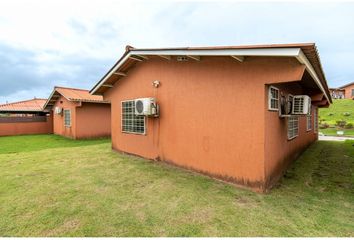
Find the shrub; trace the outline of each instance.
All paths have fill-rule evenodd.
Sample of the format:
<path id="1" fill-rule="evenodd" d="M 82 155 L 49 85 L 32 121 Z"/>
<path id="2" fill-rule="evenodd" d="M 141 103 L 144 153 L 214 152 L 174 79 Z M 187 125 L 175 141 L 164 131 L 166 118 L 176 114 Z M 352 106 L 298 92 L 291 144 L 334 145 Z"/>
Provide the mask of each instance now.
<path id="1" fill-rule="evenodd" d="M 346 124 L 346 121 L 342 120 L 337 120 L 336 122 L 336 126 L 343 128 Z"/>
<path id="2" fill-rule="evenodd" d="M 328 116 L 333 116 L 335 114 L 331 113 L 328 113 Z"/>
<path id="3" fill-rule="evenodd" d="M 349 116 L 352 115 L 348 112 L 344 112 L 343 115 L 345 116 Z"/>
<path id="4" fill-rule="evenodd" d="M 319 125 L 320 130 L 321 129 L 324 129 L 329 128 L 329 124 L 325 122 Z"/>
<path id="5" fill-rule="evenodd" d="M 353 128 L 353 123 L 347 123 L 345 126 L 346 129 L 350 129 Z"/>

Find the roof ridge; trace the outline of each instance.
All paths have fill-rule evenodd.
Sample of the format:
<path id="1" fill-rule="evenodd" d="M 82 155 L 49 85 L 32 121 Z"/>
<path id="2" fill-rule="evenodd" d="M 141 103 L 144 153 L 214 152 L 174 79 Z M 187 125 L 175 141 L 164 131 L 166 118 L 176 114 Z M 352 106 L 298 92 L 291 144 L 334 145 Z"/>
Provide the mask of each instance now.
<path id="1" fill-rule="evenodd" d="M 63 89 L 68 89 L 82 91 L 90 91 L 86 89 L 75 88 L 67 87 L 58 86 L 54 86 L 54 89 L 58 89 L 56 88 Z"/>
<path id="2" fill-rule="evenodd" d="M 44 98 L 35 98 L 31 99 L 25 100 L 20 101 L 7 103 L 1 104 L 0 103 L 1 108 L 2 106 L 6 106 L 16 104 L 27 102 L 35 100 L 46 100 L 44 101 L 48 100 Z"/>
<path id="3" fill-rule="evenodd" d="M 251 44 L 231 45 L 216 45 L 210 46 L 212 45 L 206 46 L 198 46 L 190 47 L 192 46 L 182 47 L 168 47 L 148 48 L 135 48 L 129 46 L 129 44 L 126 48 L 127 51 L 135 50 L 139 51 L 140 50 L 157 50 L 161 49 L 170 50 L 176 49 L 177 50 L 185 50 L 206 49 L 223 49 L 244 48 L 271 48 L 269 47 L 276 48 L 294 47 L 309 46 L 313 46 L 316 44 L 313 42 L 305 42 L 301 43 L 288 43 L 280 44 L 276 43 L 260 44 Z"/>

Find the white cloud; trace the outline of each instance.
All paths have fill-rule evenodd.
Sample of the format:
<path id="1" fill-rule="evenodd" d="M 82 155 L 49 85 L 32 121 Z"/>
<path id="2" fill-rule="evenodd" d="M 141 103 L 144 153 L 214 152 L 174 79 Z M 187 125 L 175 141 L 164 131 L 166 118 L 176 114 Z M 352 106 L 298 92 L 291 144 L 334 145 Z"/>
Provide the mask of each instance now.
<path id="1" fill-rule="evenodd" d="M 8 90 L 0 90 L 0 102 L 30 97 L 34 94 L 44 96 L 51 91 L 44 90 L 54 85 L 67 84 L 71 86 L 90 88 L 120 56 L 127 44 L 140 47 L 196 46 L 203 45 L 229 45 L 267 43 L 308 42 L 317 42 L 329 84 L 336 86 L 353 80 L 354 68 L 350 57 L 354 54 L 352 44 L 354 40 L 354 33 L 350 30 L 354 23 L 354 3 L 307 3 L 303 2 L 285 3 L 197 2 L 150 2 L 101 0 L 83 1 L 54 0 L 50 1 L 30 0 L 1 0 L 0 5 L 0 48 L 0 54 L 7 54 L 4 49 L 11 48 L 11 56 L 6 56 L 6 60 L 16 65 L 15 70 L 23 63 L 21 58 L 25 57 L 27 69 L 34 69 L 17 76 L 14 70 L 4 76 L 12 79 L 0 79 L 0 86 L 8 85 L 13 87 L 11 97 Z M 23 81 L 41 82 L 43 86 L 39 88 L 37 83 L 31 90 L 24 84 L 5 84 L 11 81 L 21 81 L 19 77 L 29 73 Z M 8 65 L 1 64 L 1 72 L 9 72 Z M 21 91 L 21 95 L 15 93 Z"/>

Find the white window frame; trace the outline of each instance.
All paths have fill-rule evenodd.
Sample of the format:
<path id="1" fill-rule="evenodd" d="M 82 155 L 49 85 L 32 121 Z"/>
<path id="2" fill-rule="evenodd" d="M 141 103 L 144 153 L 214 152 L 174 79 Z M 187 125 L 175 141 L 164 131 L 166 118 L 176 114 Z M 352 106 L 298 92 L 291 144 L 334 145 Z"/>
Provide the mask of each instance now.
<path id="1" fill-rule="evenodd" d="M 312 121 L 312 106 L 310 106 L 310 114 L 306 116 L 306 129 L 307 131 L 311 131 L 312 129 L 312 124 L 313 126 Z"/>
<path id="2" fill-rule="evenodd" d="M 123 103 L 128 102 L 135 102 L 135 99 L 128 99 L 130 100 L 125 100 L 121 101 L 120 107 L 121 109 L 121 132 L 124 133 L 131 134 L 142 135 L 146 135 L 147 129 L 146 118 L 145 115 L 143 119 L 144 121 L 144 132 L 137 132 L 131 131 L 127 131 L 122 128 L 124 128 L 123 123 Z"/>
<path id="3" fill-rule="evenodd" d="M 268 91 L 268 110 L 273 111 L 279 111 L 280 97 L 280 93 L 279 89 L 273 86 L 269 86 Z M 273 98 L 271 92 L 273 91 L 271 90 L 276 90 L 278 95 L 278 98 Z M 272 104 L 272 100 L 278 101 L 277 102 L 277 108 L 273 108 L 271 102 Z"/>
<path id="4" fill-rule="evenodd" d="M 297 116 L 290 116 L 290 117 L 286 119 L 288 119 L 287 124 L 287 132 L 288 140 L 291 140 L 295 138 L 299 135 L 299 117 Z"/>
<path id="5" fill-rule="evenodd" d="M 71 110 L 69 109 L 65 109 L 63 110 L 64 122 L 64 126 L 67 127 L 71 127 Z M 69 124 L 66 123 L 66 116 L 68 112 L 69 114 Z"/>

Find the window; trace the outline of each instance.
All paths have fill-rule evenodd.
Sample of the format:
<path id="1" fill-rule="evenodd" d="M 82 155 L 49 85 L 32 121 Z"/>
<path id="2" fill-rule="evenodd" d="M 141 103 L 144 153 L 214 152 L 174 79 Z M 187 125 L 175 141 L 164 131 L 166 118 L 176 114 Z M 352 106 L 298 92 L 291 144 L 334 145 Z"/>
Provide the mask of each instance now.
<path id="1" fill-rule="evenodd" d="M 298 122 L 299 120 L 298 116 L 292 116 L 288 118 L 288 138 L 289 140 L 294 138 L 298 136 L 299 125 Z"/>
<path id="2" fill-rule="evenodd" d="M 307 120 L 307 125 L 306 130 L 308 131 L 312 130 L 312 105 L 310 105 L 309 113 L 310 114 L 306 116 Z"/>
<path id="3" fill-rule="evenodd" d="M 318 117 L 316 116 L 318 116 L 317 112 L 317 108 L 315 108 L 313 112 L 314 116 L 314 132 L 317 133 L 318 129 Z"/>
<path id="4" fill-rule="evenodd" d="M 64 126 L 69 127 L 71 126 L 71 111 L 69 110 L 64 110 Z"/>
<path id="5" fill-rule="evenodd" d="M 134 100 L 130 100 L 128 101 L 123 101 L 122 104 L 122 132 L 129 133 L 141 134 L 145 134 L 145 116 L 135 115 L 135 104 Z"/>
<path id="6" fill-rule="evenodd" d="M 354 89 L 352 89 L 352 93 L 351 95 L 353 98 L 354 94 Z"/>
<path id="7" fill-rule="evenodd" d="M 310 115 L 305 116 L 307 117 L 307 131 L 310 131 L 312 128 L 312 116 Z"/>
<path id="8" fill-rule="evenodd" d="M 279 89 L 276 88 L 272 86 L 270 86 L 269 89 L 268 99 L 269 103 L 269 110 L 278 110 L 279 108 Z"/>

